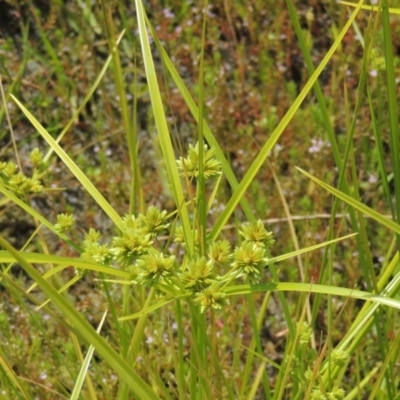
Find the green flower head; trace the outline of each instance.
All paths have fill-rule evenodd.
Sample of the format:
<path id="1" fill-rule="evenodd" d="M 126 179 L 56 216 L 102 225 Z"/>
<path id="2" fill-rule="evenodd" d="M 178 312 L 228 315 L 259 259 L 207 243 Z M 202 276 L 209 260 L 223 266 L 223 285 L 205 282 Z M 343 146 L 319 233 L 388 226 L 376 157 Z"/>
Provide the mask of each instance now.
<path id="1" fill-rule="evenodd" d="M 175 230 L 174 234 L 175 232 L 174 242 L 176 243 L 180 243 L 184 244 L 185 242 L 185 240 L 183 228 L 182 226 L 176 226 Z"/>
<path id="2" fill-rule="evenodd" d="M 265 251 L 264 248 L 260 247 L 256 244 L 248 241 L 244 241 L 241 246 L 235 249 L 233 257 L 234 257 L 234 263 L 232 264 L 233 268 L 239 271 L 239 276 L 243 276 L 249 279 L 250 283 L 255 284 L 259 282 L 261 277 L 261 273 L 266 263 L 264 256 Z"/>
<path id="3" fill-rule="evenodd" d="M 216 263 L 217 264 L 223 264 L 228 262 L 231 260 L 232 256 L 231 246 L 228 240 L 220 240 L 213 243 L 212 243 L 209 249 L 208 255 L 212 262 Z"/>
<path id="4" fill-rule="evenodd" d="M 33 177 L 29 178 L 21 173 L 17 173 L 9 177 L 8 183 L 14 192 L 19 195 L 27 195 L 33 193 L 39 193 L 43 190 L 43 186 L 41 185 L 40 181 Z"/>
<path id="5" fill-rule="evenodd" d="M 100 245 L 99 241 L 101 234 L 91 227 L 89 231 L 85 236 L 85 240 L 83 241 L 84 251 L 81 255 L 82 258 L 92 260 L 100 264 L 106 265 L 110 263 L 114 256 L 111 250 L 108 245 Z"/>
<path id="6" fill-rule="evenodd" d="M 247 241 L 255 243 L 260 246 L 264 247 L 268 247 L 274 243 L 274 238 L 273 240 L 272 232 L 267 232 L 262 221 L 258 220 L 257 222 L 244 224 L 239 232 L 240 235 Z"/>
<path id="7" fill-rule="evenodd" d="M 225 305 L 229 304 L 229 299 L 226 298 L 226 294 L 220 291 L 220 287 L 218 283 L 213 283 L 210 287 L 206 288 L 201 292 L 196 294 L 195 300 L 194 300 L 196 304 L 200 305 L 200 309 L 202 314 L 208 308 L 216 309 L 220 309 Z"/>
<path id="8" fill-rule="evenodd" d="M 348 362 L 350 358 L 349 353 L 345 351 L 338 349 L 334 349 L 331 354 L 331 359 L 332 363 L 340 367 L 341 367 L 345 366 Z"/>
<path id="9" fill-rule="evenodd" d="M 297 332 L 299 339 L 299 343 L 302 345 L 307 343 L 310 341 L 312 334 L 312 330 L 309 326 L 307 322 L 297 323 Z"/>
<path id="10" fill-rule="evenodd" d="M 0 162 L 0 174 L 7 178 L 9 178 L 15 174 L 18 168 L 16 164 L 14 162 L 10 161 L 8 162 Z"/>
<path id="11" fill-rule="evenodd" d="M 130 228 L 128 228 L 124 231 L 123 231 L 121 236 L 115 237 L 113 238 L 111 250 L 117 261 L 124 267 L 125 267 L 133 263 L 136 259 L 145 254 L 147 254 L 150 249 L 153 242 L 152 241 L 149 235 L 145 235 L 138 230 Z"/>
<path id="12" fill-rule="evenodd" d="M 134 279 L 137 283 L 142 284 L 148 286 L 152 286 L 156 285 L 161 281 L 173 276 L 175 273 L 175 256 L 166 257 L 160 252 L 155 251 L 145 255 L 141 256 L 137 262 L 134 270 L 137 275 Z"/>
<path id="13" fill-rule="evenodd" d="M 215 282 L 215 275 L 213 272 L 213 266 L 211 261 L 207 261 L 205 257 L 201 257 L 190 261 L 190 262 L 185 272 L 181 276 L 182 282 L 184 283 L 184 287 L 189 290 L 195 292 L 199 292 L 210 285 Z"/>
<path id="14" fill-rule="evenodd" d="M 322 390 L 317 387 L 316 387 L 312 389 L 310 399 L 313 400 L 326 400 L 325 394 L 322 391 Z"/>
<path id="15" fill-rule="evenodd" d="M 335 386 L 330 393 L 327 394 L 327 399 L 330 400 L 343 400 L 346 394 L 344 390 L 336 386 Z"/>
<path id="16" fill-rule="evenodd" d="M 123 232 L 129 229 L 139 229 L 141 226 L 141 221 L 134 216 L 136 215 L 130 214 L 126 214 L 123 218 L 121 223 L 119 227 L 121 230 Z"/>
<path id="17" fill-rule="evenodd" d="M 108 246 L 109 245 L 101 245 L 98 243 L 91 243 L 86 246 L 84 251 L 81 256 L 81 257 L 86 259 L 90 259 L 96 262 L 97 263 L 105 265 L 109 264 L 113 258 L 113 254 Z"/>
<path id="18" fill-rule="evenodd" d="M 38 148 L 36 148 L 32 150 L 29 156 L 30 160 L 32 163 L 34 167 L 36 167 L 42 164 L 43 162 L 44 155 L 43 154 Z"/>
<path id="19" fill-rule="evenodd" d="M 43 187 L 41 184 L 41 182 L 33 177 L 31 178 L 29 178 L 27 182 L 27 193 L 40 193 L 43 191 Z"/>
<path id="20" fill-rule="evenodd" d="M 57 216 L 57 222 L 54 226 L 55 230 L 60 233 L 66 232 L 72 228 L 75 222 L 75 217 L 71 214 L 60 214 L 58 215 Z"/>
<path id="21" fill-rule="evenodd" d="M 89 232 L 85 235 L 84 246 L 86 246 L 89 244 L 98 242 L 101 236 L 101 233 L 92 228 L 90 228 Z"/>
<path id="22" fill-rule="evenodd" d="M 177 163 L 178 168 L 181 172 L 181 176 L 187 176 L 190 178 L 194 178 L 198 176 L 199 172 L 199 143 L 197 143 L 194 148 L 191 144 L 189 144 L 188 157 L 183 159 L 181 156 Z M 213 148 L 208 149 L 208 147 L 205 143 L 204 148 L 203 158 L 204 164 L 203 172 L 204 170 L 204 178 L 207 179 L 221 175 L 221 162 L 214 157 L 215 153 L 215 149 Z"/>
<path id="23" fill-rule="evenodd" d="M 167 211 L 165 210 L 161 212 L 160 210 L 153 206 L 148 209 L 146 216 L 141 214 L 139 216 L 142 226 L 142 230 L 145 234 L 149 234 L 152 238 L 156 237 L 160 232 L 164 231 L 168 228 L 169 224 L 167 222 Z"/>

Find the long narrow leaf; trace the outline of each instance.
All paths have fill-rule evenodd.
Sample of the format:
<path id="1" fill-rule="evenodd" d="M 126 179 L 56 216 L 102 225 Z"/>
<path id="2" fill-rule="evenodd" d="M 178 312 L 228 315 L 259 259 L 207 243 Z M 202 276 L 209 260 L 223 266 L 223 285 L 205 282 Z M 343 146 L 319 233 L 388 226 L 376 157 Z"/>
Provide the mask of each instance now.
<path id="1" fill-rule="evenodd" d="M 361 8 L 363 10 L 373 11 L 375 12 L 379 11 L 379 7 L 375 6 L 367 5 L 362 5 Z M 395 14 L 399 15 L 400 13 L 400 9 L 398 8 L 393 8 L 389 7 L 388 10 L 390 14 Z M 352 7 L 357 7 L 357 3 L 354 3 L 346 1 L 340 1 L 341 4 L 346 5 Z"/>
<path id="2" fill-rule="evenodd" d="M 10 95 L 25 115 L 36 129 L 53 149 L 65 164 L 103 210 L 117 226 L 121 224 L 121 218 L 97 189 L 67 154 L 36 119 L 13 95 Z"/>
<path id="3" fill-rule="evenodd" d="M 146 74 L 153 111 L 156 124 L 165 165 L 173 193 L 176 206 L 178 208 L 186 242 L 188 246 L 189 253 L 193 253 L 194 247 L 188 212 L 183 194 L 183 190 L 177 166 L 176 161 L 163 106 L 154 65 L 151 53 L 145 22 L 145 14 L 141 0 L 135 0 L 139 27 L 139 32 Z"/>
<path id="4" fill-rule="evenodd" d="M 344 240 L 354 236 L 358 234 L 356 233 L 352 233 L 354 234 L 350 234 L 343 237 L 338 238 L 305 248 L 301 249 L 285 254 L 272 258 L 267 261 L 270 263 L 276 263 L 308 252 L 327 246 L 336 242 Z"/>
<path id="5" fill-rule="evenodd" d="M 158 309 L 170 303 L 176 299 L 169 296 L 166 297 L 166 298 L 158 300 L 157 302 L 148 307 L 143 308 L 142 310 L 138 312 L 131 315 L 126 316 L 119 318 L 119 321 L 124 321 L 136 319 L 142 316 L 149 314 L 149 313 Z"/>
<path id="6" fill-rule="evenodd" d="M 210 239 L 215 239 L 218 235 L 232 213 L 264 162 L 268 155 L 288 124 L 291 120 L 319 76 L 335 52 L 359 11 L 363 1 L 361 0 L 342 30 L 337 37 L 332 46 L 318 67 L 308 81 L 300 93 L 263 147 L 258 155 L 248 170 L 245 176 L 233 194 L 230 200 L 218 219 L 210 234 Z"/>
<path id="7" fill-rule="evenodd" d="M 327 184 L 310 174 L 298 167 L 296 167 L 297 169 L 312 180 L 325 189 L 356 209 L 369 216 L 373 219 L 390 229 L 395 233 L 400 234 L 400 225 L 389 219 L 372 209 L 359 202 L 353 198 L 334 188 Z"/>
<path id="8" fill-rule="evenodd" d="M 391 25 L 388 10 L 388 0 L 383 0 L 382 5 L 383 30 L 384 36 L 385 57 L 386 65 L 386 72 L 388 99 L 390 130 L 392 161 L 392 165 L 394 177 L 395 189 L 395 210 L 397 223 L 400 223 L 400 165 L 399 142 L 399 130 L 398 125 L 399 121 L 398 114 L 398 105 L 396 76 L 395 72 L 394 61 L 393 47 L 391 29 Z M 400 235 L 397 238 L 398 245 L 400 245 Z"/>
<path id="9" fill-rule="evenodd" d="M 70 400 L 78 400 L 88 369 L 95 349 L 93 345 L 92 344 L 89 348 L 84 361 L 82 365 L 79 373 L 77 379 L 76 379 L 74 388 L 70 398 Z M 107 310 L 103 316 L 96 331 L 99 335 L 107 314 Z"/>
<path id="10" fill-rule="evenodd" d="M 163 60 L 163 63 L 170 74 L 176 86 L 180 92 L 193 117 L 198 124 L 199 122 L 199 113 L 198 108 L 189 91 L 180 77 L 170 58 L 157 37 L 154 29 L 149 20 L 146 17 L 146 22 L 152 33 L 152 37 Z M 211 147 L 215 148 L 215 154 L 217 159 L 221 162 L 223 174 L 224 174 L 233 190 L 234 190 L 238 187 L 239 183 L 236 178 L 229 163 L 226 158 L 223 151 L 208 125 L 204 119 L 203 124 L 203 132 L 207 141 Z M 252 222 L 255 218 L 246 197 L 241 197 L 240 204 L 248 220 Z"/>
<path id="11" fill-rule="evenodd" d="M 127 272 L 111 267 L 98 264 L 94 262 L 78 258 L 66 257 L 36 253 L 18 253 L 28 262 L 34 264 L 44 264 L 48 263 L 61 265 L 65 267 L 72 266 L 86 270 L 90 270 L 127 279 L 131 279 L 131 274 Z M 14 255 L 8 251 L 0 251 L 0 263 L 7 263 L 14 262 L 16 259 Z M 45 277 L 49 277 L 50 272 L 45 274 Z"/>
<path id="12" fill-rule="evenodd" d="M 258 292 L 277 291 L 290 291 L 299 292 L 316 293 L 346 297 L 368 301 L 400 309 L 400 301 L 394 299 L 371 293 L 352 289 L 323 285 L 302 283 L 282 282 L 278 282 L 274 283 L 267 283 L 255 285 L 251 285 L 247 284 L 243 285 L 231 286 L 224 289 L 224 291 L 228 296 L 245 294 Z"/>

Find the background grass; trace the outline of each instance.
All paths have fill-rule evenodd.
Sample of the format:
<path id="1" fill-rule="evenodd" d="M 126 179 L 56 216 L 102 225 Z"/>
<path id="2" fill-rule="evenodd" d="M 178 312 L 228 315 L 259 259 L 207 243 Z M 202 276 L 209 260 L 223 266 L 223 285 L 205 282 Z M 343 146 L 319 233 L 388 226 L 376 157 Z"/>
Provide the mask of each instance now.
<path id="1" fill-rule="evenodd" d="M 346 399 L 396 399 L 399 395 L 398 257 L 400 205 L 397 88 L 399 68 L 399 31 L 398 2 L 381 1 L 382 13 L 329 1 L 211 1 L 203 14 L 203 4 L 170 0 L 163 2 L 110 2 L 72 1 L 67 4 L 55 1 L 0 2 L 0 72 L 5 96 L 0 108 L 0 161 L 14 160 L 28 176 L 32 171 L 29 152 L 37 146 L 46 154 L 48 166 L 40 178 L 46 190 L 21 202 L 5 183 L 0 185 L 0 221 L 2 237 L 0 303 L 0 397 L 5 398 L 97 398 L 101 399 L 154 398 L 326 398 L 336 385 L 346 391 Z M 130 279 L 126 271 L 116 271 L 78 260 L 84 235 L 91 227 L 100 230 L 105 242 L 114 235 L 124 213 L 144 213 L 151 204 L 177 214 L 183 227 L 189 257 L 195 253 L 194 227 L 201 228 L 202 255 L 205 251 L 205 231 L 239 246 L 238 228 L 241 222 L 262 218 L 275 237 L 270 256 L 283 258 L 268 267 L 262 286 L 231 284 L 226 290 L 231 302 L 220 311 L 201 313 L 190 300 L 173 296 L 158 301 L 153 291 L 98 279 Z M 196 187 L 178 176 L 175 159 L 186 156 L 188 144 L 200 139 L 215 147 L 224 175 L 215 187 L 199 180 Z M 58 213 L 73 213 L 77 220 L 73 234 L 57 234 L 54 226 Z M 355 236 L 303 254 L 298 250 L 355 232 Z M 349 359 L 340 367 L 332 361 L 333 349 L 348 351 Z M 312 327 L 312 338 L 306 345 L 300 345 L 303 320 Z M 93 271 L 77 280 L 71 265 Z M 77 281 L 62 294 L 56 293 L 73 278 Z M 82 366 L 87 352 L 91 361 L 87 374 Z M 98 336 L 94 331 L 101 323 L 105 310 L 109 310 Z M 215 198 L 206 214 L 206 204 L 215 188 Z M 161 245 L 168 249 L 169 239 L 163 236 Z M 39 285 L 29 293 L 25 292 L 35 281 Z M 49 297 L 52 303 L 35 311 Z M 366 292 L 384 295 L 369 298 Z"/>

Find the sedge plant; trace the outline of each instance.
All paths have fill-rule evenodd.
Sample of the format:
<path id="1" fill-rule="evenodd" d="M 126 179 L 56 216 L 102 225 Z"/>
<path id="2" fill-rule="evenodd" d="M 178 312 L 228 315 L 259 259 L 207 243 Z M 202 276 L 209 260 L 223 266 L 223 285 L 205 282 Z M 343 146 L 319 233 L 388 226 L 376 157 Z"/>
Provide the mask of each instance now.
<path id="1" fill-rule="evenodd" d="M 362 2 L 346 5 L 353 7 L 343 27 L 336 27 L 333 44 L 315 69 L 292 2 L 286 2 L 310 76 L 239 182 L 218 140 L 207 123 L 205 108 L 204 60 L 207 35 L 207 1 L 203 11 L 197 104 L 175 67 L 146 14 L 142 0 L 135 0 L 139 41 L 134 52 L 134 95 L 138 93 L 137 69 L 140 49 L 163 164 L 174 206 L 171 211 L 143 202 L 137 124 L 137 97 L 131 116 L 124 90 L 124 74 L 118 46 L 124 34 L 117 36 L 110 5 L 102 1 L 102 16 L 107 35 L 109 55 L 99 75 L 56 140 L 16 95 L 8 94 L 48 146 L 47 156 L 36 147 L 29 155 L 31 173 L 24 174 L 20 164 L 12 161 L 0 161 L 1 205 L 14 204 L 36 222 L 41 251 L 16 250 L 4 237 L 0 237 L 1 284 L 23 305 L 33 324 L 51 344 L 53 338 L 36 316 L 39 309 L 67 333 L 68 341 L 62 350 L 76 364 L 68 367 L 74 385 L 68 391 L 61 388 L 51 392 L 67 398 L 209 399 L 242 398 L 336 400 L 358 398 L 369 388 L 371 398 L 398 398 L 397 359 L 399 338 L 398 325 L 389 327 L 385 320 L 385 313 L 395 316 L 400 305 L 396 295 L 400 286 L 399 260 L 396 248 L 400 237 L 398 135 L 394 67 L 389 14 L 395 12 L 384 0 L 375 8 L 365 9 Z M 338 172 L 338 189 L 299 167 L 298 172 L 335 197 L 327 240 L 299 248 L 294 228 L 292 234 L 296 249 L 274 257 L 275 235 L 255 213 L 245 194 L 311 90 L 315 92 Z M 65 135 L 98 87 L 109 65 L 113 65 L 113 80 L 119 96 L 119 103 L 128 150 L 130 183 L 128 212 L 120 214 L 62 145 Z M 366 30 L 365 49 L 353 117 L 348 116 L 348 136 L 342 154 L 336 140 L 318 79 L 352 27 L 359 32 L 356 18 L 363 8 L 372 15 Z M 52 221 L 37 210 L 32 199 L 45 191 L 54 152 L 114 226 L 112 235 L 89 225 L 79 232 L 74 214 L 65 210 Z M 391 220 L 362 202 L 356 172 L 353 137 L 363 94 L 370 106 L 372 125 L 378 147 L 379 168 L 384 182 L 384 192 L 392 214 Z M 374 38 L 379 25 L 378 16 L 382 16 L 392 151 L 394 195 L 386 173 L 379 133 L 380 128 L 367 78 L 367 70 Z M 166 115 L 149 36 L 157 49 L 166 74 L 175 84 L 198 127 L 198 132 L 180 154 L 175 146 Z M 367 290 L 334 285 L 333 254 L 339 245 L 355 239 Z M 262 325 L 275 292 L 286 331 L 280 363 L 267 356 L 262 339 Z M 75 308 L 68 292 L 74 285 L 88 281 L 102 294 L 108 313 L 104 312 L 95 327 Z M 17 398 L 34 398 L 36 387 L 14 369 L 2 343 L 0 349 L 1 383 L 6 389 L 6 395 Z M 300 266 L 300 282 L 282 281 L 281 262 L 318 250 L 325 249 L 318 281 L 314 281 Z M 375 273 L 369 248 L 366 216 L 375 221 L 394 237 L 385 268 Z M 376 346 L 380 362 L 362 373 L 362 347 L 371 331 L 379 337 Z M 333 338 L 340 319 L 355 299 L 365 302 L 338 341 Z M 210 227 L 208 215 L 225 180 L 232 191 L 222 210 Z M 75 255 L 50 254 L 40 233 L 43 226 Z M 352 233 L 343 236 L 335 229 L 335 215 L 340 204 L 347 204 Z M 52 59 L 61 85 L 67 79 L 59 59 L 36 16 L 47 52 Z M 316 321 L 323 298 L 327 298 L 327 336 L 316 339 Z M 32 281 L 26 289 L 10 272 L 16 262 Z M 223 234 L 233 216 L 238 220 L 240 204 L 244 221 L 237 224 L 232 237 Z M 244 346 L 241 342 L 241 320 L 246 320 L 252 338 Z M 112 370 L 117 382 L 110 387 L 103 382 L 102 373 Z M 84 16 L 91 26 L 100 29 L 95 15 L 88 11 Z M 11 327 L 3 320 L 5 338 L 11 339 Z M 293 304 L 289 292 L 299 293 L 299 300 Z M 72 265 L 74 274 L 64 281 L 65 274 Z M 36 265 L 50 265 L 42 275 Z M 54 346 L 53 352 L 60 360 L 63 353 Z M 284 194 L 280 189 L 285 210 L 290 217 Z M 356 382 L 349 376 L 356 369 Z M 346 175 L 349 164 L 351 183 Z M 238 59 L 241 50 L 236 40 Z M 345 300 L 337 307 L 337 298 Z"/>

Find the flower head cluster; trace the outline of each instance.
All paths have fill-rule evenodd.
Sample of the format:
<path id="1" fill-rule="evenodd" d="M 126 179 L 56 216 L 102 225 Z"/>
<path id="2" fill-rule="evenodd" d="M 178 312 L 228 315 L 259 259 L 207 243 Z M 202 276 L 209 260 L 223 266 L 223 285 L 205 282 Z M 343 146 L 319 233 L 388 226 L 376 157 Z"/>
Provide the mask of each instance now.
<path id="1" fill-rule="evenodd" d="M 313 328 L 309 327 L 308 323 L 303 321 L 302 323 L 298 323 L 297 326 L 297 332 L 299 340 L 299 342 L 301 345 L 309 343 L 310 340 L 312 335 L 312 329 Z"/>
<path id="2" fill-rule="evenodd" d="M 223 265 L 227 263 L 231 260 L 232 256 L 231 246 L 228 240 L 220 240 L 212 243 L 209 247 L 208 255 L 211 261 L 216 264 L 219 265 Z"/>
<path id="3" fill-rule="evenodd" d="M 146 215 L 140 214 L 138 218 L 133 215 L 125 215 L 120 224 L 120 235 L 113 237 L 111 245 L 106 244 L 102 245 L 99 243 L 100 233 L 93 229 L 90 229 L 83 242 L 84 251 L 80 257 L 92 260 L 101 264 L 108 264 L 115 259 L 123 268 L 128 268 L 135 273 L 137 280 L 146 285 L 153 285 L 165 278 L 172 269 L 174 262 L 174 257 L 165 257 L 154 249 L 152 239 L 167 228 L 169 224 L 166 221 L 166 211 L 162 212 L 154 207 L 150 207 Z M 64 229 L 70 221 L 71 216 L 61 215 L 58 218 L 59 229 Z"/>
<path id="4" fill-rule="evenodd" d="M 204 289 L 211 285 L 215 282 L 216 275 L 213 271 L 213 265 L 211 261 L 207 261 L 205 257 L 200 257 L 194 259 L 190 261 L 188 266 L 186 270 L 181 274 L 181 279 L 184 284 L 185 288 L 193 292 L 200 292 Z"/>
<path id="5" fill-rule="evenodd" d="M 122 232 L 120 236 L 114 237 L 112 243 L 111 251 L 115 258 L 122 266 L 126 267 L 132 264 L 141 256 L 148 253 L 151 248 L 153 243 L 149 234 L 145 235 L 139 230 L 131 228 L 127 228 Z"/>
<path id="6" fill-rule="evenodd" d="M 113 258 L 113 255 L 108 245 L 107 244 L 101 245 L 99 242 L 100 236 L 100 232 L 97 231 L 91 228 L 87 234 L 86 233 L 85 239 L 83 243 L 84 247 L 84 251 L 81 256 L 81 257 L 86 259 L 90 259 L 100 264 L 106 265 L 110 263 Z"/>
<path id="7" fill-rule="evenodd" d="M 346 395 L 345 391 L 343 389 L 336 386 L 334 386 L 331 392 L 327 393 L 327 399 L 330 400 L 343 400 Z"/>
<path id="8" fill-rule="evenodd" d="M 34 168 L 39 170 L 40 171 L 44 170 L 47 166 L 47 164 L 48 163 L 44 162 L 44 156 L 42 152 L 37 148 L 34 148 L 30 154 L 29 158 Z"/>
<path id="9" fill-rule="evenodd" d="M 120 226 L 121 234 L 113 239 L 111 250 L 114 255 L 116 260 L 122 265 L 126 267 L 134 263 L 137 259 L 149 253 L 152 248 L 153 243 L 152 239 L 168 228 L 167 217 L 167 211 L 162 212 L 153 206 L 148 209 L 146 215 L 140 214 L 138 218 L 133 215 L 125 215 Z"/>
<path id="10" fill-rule="evenodd" d="M 259 246 L 255 243 L 248 241 L 244 241 L 241 246 L 236 248 L 233 255 L 234 261 L 232 265 L 234 269 L 238 272 L 238 276 L 243 276 L 247 279 L 253 284 L 259 283 L 261 276 L 261 272 L 266 264 L 266 261 L 264 257 L 265 253 L 264 248 Z"/>
<path id="11" fill-rule="evenodd" d="M 142 284 L 146 286 L 154 286 L 161 282 L 173 277 L 175 273 L 175 256 L 166 257 L 161 253 L 155 250 L 154 250 L 140 257 L 137 261 L 134 267 L 128 269 L 134 273 L 133 279 L 139 284 Z"/>
<path id="12" fill-rule="evenodd" d="M 65 232 L 69 230 L 73 227 L 75 220 L 74 216 L 71 214 L 60 214 L 58 215 L 57 216 L 57 222 L 54 226 L 55 230 L 60 233 L 61 233 Z"/>
<path id="13" fill-rule="evenodd" d="M 19 172 L 11 176 L 8 181 L 8 184 L 14 192 L 18 195 L 22 196 L 34 193 L 39 193 L 43 190 L 43 186 L 41 185 L 40 181 L 35 178 L 34 176 L 30 178 Z"/>
<path id="14" fill-rule="evenodd" d="M 220 309 L 225 305 L 229 304 L 229 299 L 226 298 L 226 294 L 220 290 L 220 285 L 217 283 L 215 283 L 210 286 L 204 289 L 202 292 L 196 293 L 195 302 L 196 304 L 200 305 L 201 312 L 209 308 L 216 309 Z"/>
<path id="15" fill-rule="evenodd" d="M 332 390 L 331 392 L 324 392 L 318 387 L 313 388 L 311 392 L 310 399 L 315 400 L 340 400 L 344 399 L 345 395 L 345 391 L 339 387 L 335 386 Z"/>
<path id="16" fill-rule="evenodd" d="M 16 164 L 14 162 L 8 161 L 10 162 L 0 162 L 0 177 L 1 175 L 3 179 L 8 179 L 15 174 L 18 168 Z"/>
<path id="17" fill-rule="evenodd" d="M 338 366 L 341 367 L 345 366 L 349 361 L 350 357 L 348 352 L 338 349 L 334 349 L 331 354 L 331 360 L 333 364 Z"/>
<path id="18" fill-rule="evenodd" d="M 180 268 L 175 257 L 156 249 L 153 244 L 153 240 L 161 233 L 168 229 L 167 212 L 161 211 L 155 207 L 150 207 L 146 214 L 132 215 L 125 215 L 121 222 L 119 235 L 113 237 L 110 244 L 100 244 L 100 233 L 91 228 L 83 242 L 84 251 L 82 257 L 104 265 L 110 264 L 114 261 L 131 274 L 132 282 L 143 286 L 154 287 L 158 290 L 165 291 L 167 285 L 181 291 L 184 297 L 191 296 L 202 312 L 208 309 L 219 309 L 229 303 L 224 287 L 235 277 L 243 277 L 253 284 L 258 283 L 262 276 L 261 272 L 267 263 L 265 256 L 266 247 L 273 242 L 271 234 L 265 231 L 261 221 L 243 226 L 241 233 L 245 239 L 240 246 L 233 251 L 230 242 L 226 240 L 218 240 L 206 243 L 207 253 L 203 253 L 199 246 L 195 246 L 194 254 L 185 254 L 183 264 Z M 58 218 L 58 229 L 63 232 L 72 225 L 73 217 L 61 214 Z M 182 243 L 184 250 L 186 246 L 182 228 L 177 227 L 175 231 L 175 242 Z M 230 271 L 220 276 L 214 270 L 230 267 Z M 198 230 L 193 233 L 198 238 Z"/>
<path id="19" fill-rule="evenodd" d="M 43 187 L 41 183 L 37 177 L 36 167 L 31 177 L 26 176 L 22 172 L 18 172 L 18 166 L 14 162 L 10 161 L 8 162 L 0 162 L 0 180 L 16 194 L 19 196 L 24 196 L 35 193 L 39 193 L 43 191 Z"/>
<path id="20" fill-rule="evenodd" d="M 199 173 L 199 142 L 194 146 L 189 144 L 188 154 L 188 158 L 180 158 L 177 162 L 178 169 L 180 170 L 182 176 L 187 176 L 190 178 L 196 178 Z M 208 149 L 208 145 L 204 145 L 203 161 L 204 163 L 203 169 L 204 173 L 204 178 L 207 179 L 221 175 L 221 162 L 214 157 L 215 153 L 215 148 Z"/>
<path id="21" fill-rule="evenodd" d="M 165 210 L 161 212 L 160 210 L 153 206 L 151 206 L 148 210 L 146 215 L 140 214 L 139 216 L 141 224 L 140 225 L 142 230 L 144 234 L 149 234 L 153 238 L 159 234 L 167 229 L 169 225 L 167 222 L 167 211 Z"/>
<path id="22" fill-rule="evenodd" d="M 258 220 L 257 222 L 244 224 L 239 231 L 239 234 L 247 241 L 252 242 L 256 244 L 261 247 L 269 247 L 275 242 L 272 235 L 272 232 L 267 232 L 262 221 Z"/>

